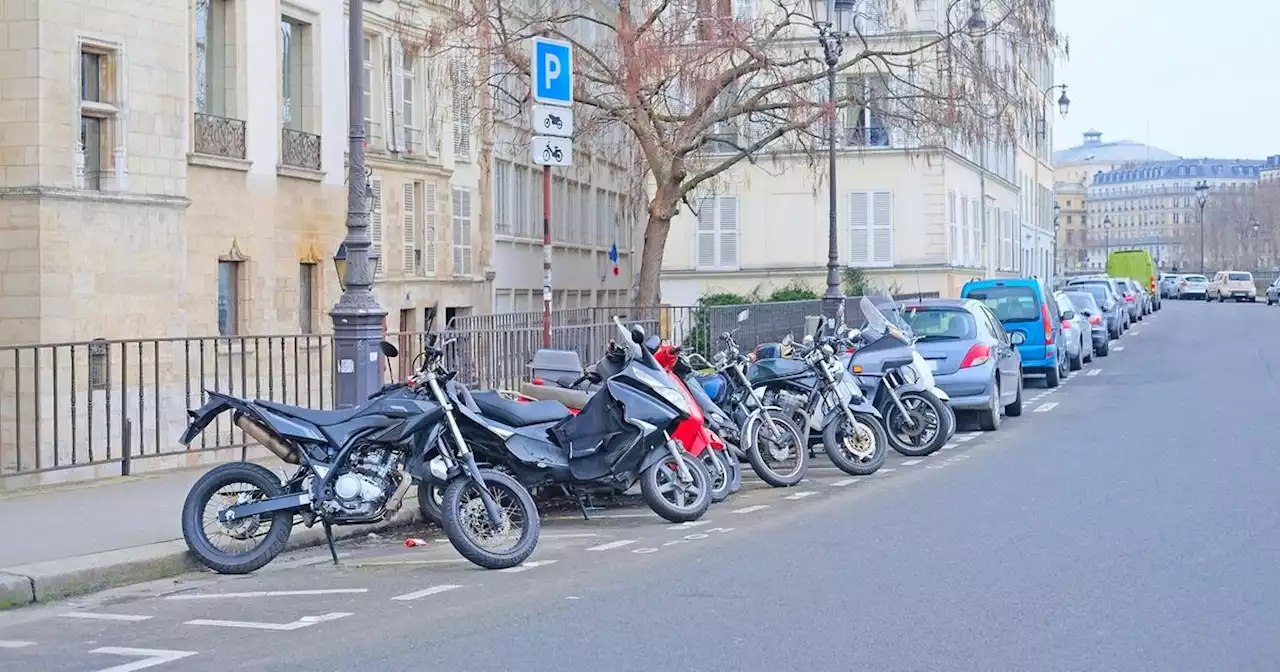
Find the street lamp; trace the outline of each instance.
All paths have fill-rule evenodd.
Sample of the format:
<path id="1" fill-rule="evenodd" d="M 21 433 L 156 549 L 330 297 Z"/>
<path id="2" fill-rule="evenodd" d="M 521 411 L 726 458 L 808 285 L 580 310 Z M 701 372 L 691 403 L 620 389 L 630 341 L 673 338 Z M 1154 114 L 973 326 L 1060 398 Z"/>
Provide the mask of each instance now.
<path id="1" fill-rule="evenodd" d="M 1204 211 L 1208 201 L 1210 188 L 1206 181 L 1202 180 L 1194 186 L 1195 198 L 1199 210 L 1200 236 L 1200 263 L 1199 272 L 1203 275 L 1205 271 L 1205 220 Z"/>
<path id="2" fill-rule="evenodd" d="M 823 313 L 827 318 L 836 319 L 840 316 L 844 301 L 841 285 L 838 240 L 838 205 L 836 152 L 837 124 L 836 69 L 843 50 L 843 41 L 848 35 L 848 24 L 851 19 L 855 0 L 811 0 L 814 26 L 818 32 L 818 39 L 823 49 L 828 91 L 827 129 L 829 172 L 828 180 L 829 204 L 827 276 L 827 287 L 823 299 Z M 818 20 L 819 15 L 825 16 L 825 20 Z"/>
<path id="3" fill-rule="evenodd" d="M 966 31 L 973 44 L 980 68 L 984 67 L 984 55 L 983 40 L 986 34 L 988 25 L 982 10 L 981 0 L 971 0 L 970 7 L 970 15 L 965 24 Z M 987 232 L 987 220 L 986 185 L 985 178 L 988 169 L 986 151 L 987 143 L 985 122 L 981 130 L 982 136 L 979 145 L 979 166 L 980 188 L 979 224 L 984 240 Z M 980 115 L 982 112 L 982 80 L 980 75 L 975 82 L 975 95 Z"/>
<path id="4" fill-rule="evenodd" d="M 1053 267 L 1051 270 L 1051 282 L 1056 281 L 1057 277 L 1059 263 L 1058 258 L 1058 251 L 1059 221 L 1061 208 L 1060 204 L 1055 201 L 1053 205 L 1053 229 L 1054 233 L 1053 240 Z"/>
<path id="5" fill-rule="evenodd" d="M 1105 255 L 1109 260 L 1110 246 L 1110 236 L 1111 220 L 1109 216 L 1104 216 L 1103 224 L 1105 240 Z"/>
<path id="6" fill-rule="evenodd" d="M 1041 160 L 1044 156 L 1047 143 L 1047 120 L 1043 113 L 1043 109 L 1053 91 L 1060 90 L 1061 94 L 1057 101 L 1059 110 L 1063 118 L 1067 115 L 1071 100 L 1067 97 L 1067 85 L 1063 84 L 1049 86 L 1042 91 L 1042 103 L 1036 113 L 1037 146 L 1034 173 L 1034 186 L 1033 201 L 1035 209 L 1034 215 L 1037 229 L 1041 229 L 1042 222 L 1040 218 L 1043 212 L 1040 204 L 1041 192 L 1039 180 L 1039 171 Z M 1056 276 L 1057 258 L 1057 220 L 1059 208 L 1055 200 L 1054 211 L 1054 272 Z"/>
<path id="7" fill-rule="evenodd" d="M 337 408 L 349 408 L 361 403 L 382 386 L 378 345 L 384 337 L 383 329 L 386 312 L 379 304 L 372 291 L 376 262 L 369 225 L 369 200 L 371 196 L 365 169 L 364 89 L 366 84 L 363 52 L 364 28 L 363 3 L 359 0 L 351 0 L 348 19 L 349 115 L 349 164 L 346 227 L 346 236 L 334 260 L 343 290 L 341 297 L 331 311 L 334 332 L 335 384 L 335 404 Z"/>

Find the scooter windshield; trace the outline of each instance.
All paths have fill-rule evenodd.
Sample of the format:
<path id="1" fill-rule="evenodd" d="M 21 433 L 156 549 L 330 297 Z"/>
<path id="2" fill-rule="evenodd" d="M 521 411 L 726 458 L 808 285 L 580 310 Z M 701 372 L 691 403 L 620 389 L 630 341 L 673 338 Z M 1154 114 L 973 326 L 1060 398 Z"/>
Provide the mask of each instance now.
<path id="1" fill-rule="evenodd" d="M 870 342 L 889 337 L 908 345 L 910 341 L 902 331 L 890 322 L 868 297 L 864 296 L 860 301 L 859 307 L 862 314 L 867 323 L 862 331 L 870 336 L 866 340 Z"/>

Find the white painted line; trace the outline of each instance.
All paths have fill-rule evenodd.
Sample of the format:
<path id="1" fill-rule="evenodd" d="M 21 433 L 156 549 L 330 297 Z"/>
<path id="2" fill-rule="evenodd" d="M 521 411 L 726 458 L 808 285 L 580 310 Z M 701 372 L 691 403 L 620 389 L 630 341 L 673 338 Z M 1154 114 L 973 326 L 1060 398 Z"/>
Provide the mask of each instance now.
<path id="1" fill-rule="evenodd" d="M 730 511 L 733 514 L 747 514 L 770 508 L 771 505 L 763 504 L 746 507 Z"/>
<path id="2" fill-rule="evenodd" d="M 816 492 L 812 491 L 806 491 L 802 492 L 798 492 L 792 495 L 784 497 L 784 499 L 789 500 L 798 500 L 817 494 Z"/>
<path id="3" fill-rule="evenodd" d="M 264 591 L 223 593 L 211 594 L 182 594 L 167 596 L 166 600 L 192 600 L 233 599 L 267 597 L 305 596 L 348 594 L 360 594 L 367 593 L 369 589 L 365 588 L 357 588 L 353 589 L 327 589 L 305 590 Z"/>
<path id="4" fill-rule="evenodd" d="M 982 432 L 967 432 L 960 435 L 962 436 L 970 438 L 970 439 L 975 438 L 982 436 Z"/>
<path id="5" fill-rule="evenodd" d="M 589 538 L 600 536 L 596 533 L 562 533 L 558 534 L 540 534 L 539 539 L 566 539 Z"/>
<path id="6" fill-rule="evenodd" d="M 13 649 L 22 648 L 35 645 L 35 642 L 27 641 L 0 640 L 0 649 Z"/>
<path id="7" fill-rule="evenodd" d="M 943 446 L 941 450 L 950 450 L 954 449 L 958 447 L 957 443 L 951 442 L 953 443 L 948 443 Z"/>
<path id="8" fill-rule="evenodd" d="M 349 616 L 354 614 L 347 612 L 332 612 L 317 616 L 307 616 L 289 623 L 270 623 L 204 619 L 198 619 L 185 622 L 184 625 L 194 625 L 248 629 L 254 629 L 274 631 L 290 631 L 304 628 Z"/>
<path id="9" fill-rule="evenodd" d="M 1119 352 L 1124 350 L 1124 346 L 1120 346 L 1118 345 L 1113 348 L 1114 351 Z"/>
<path id="10" fill-rule="evenodd" d="M 696 521 L 690 521 L 670 526 L 666 529 L 671 530 L 680 530 L 705 525 L 710 523 L 710 520 L 698 520 Z"/>
<path id="11" fill-rule="evenodd" d="M 443 584 L 390 598 L 394 601 L 411 601 L 420 599 L 425 597 L 442 593 L 463 587 L 459 585 L 449 584 Z"/>
<path id="12" fill-rule="evenodd" d="M 151 649 L 118 647 L 102 647 L 93 650 L 88 653 L 144 658 L 137 661 L 103 669 L 97 672 L 131 672 L 173 662 L 194 655 L 198 652 L 184 651 Z"/>
<path id="13" fill-rule="evenodd" d="M 638 543 L 639 540 L 624 539 L 611 542 L 585 549 L 590 552 L 595 552 L 606 551 L 615 549 Z"/>
<path id="14" fill-rule="evenodd" d="M 961 436 L 960 435 L 953 437 L 953 441 L 962 443 L 974 440 L 974 439 L 978 437 L 971 435 L 965 435 Z"/>
<path id="15" fill-rule="evenodd" d="M 895 469 L 893 468 L 882 468 L 875 472 L 873 473 L 890 473 L 895 471 Z"/>
<path id="16" fill-rule="evenodd" d="M 133 622 L 149 620 L 154 617 L 150 616 L 123 614 L 97 613 L 87 612 L 70 612 L 58 615 L 63 618 L 71 618 L 91 620 L 97 620 L 120 621 Z"/>
<path id="17" fill-rule="evenodd" d="M 919 464 L 925 460 L 922 459 L 914 459 L 901 462 L 902 466 L 913 466 Z"/>
<path id="18" fill-rule="evenodd" d="M 848 478 L 850 479 L 845 479 L 831 483 L 832 487 L 842 487 L 850 485 L 858 482 L 862 479 L 856 478 Z"/>
<path id="19" fill-rule="evenodd" d="M 1056 402 L 1047 402 L 1037 406 L 1034 410 L 1034 412 L 1046 412 L 1054 408 L 1059 404 Z"/>
<path id="20" fill-rule="evenodd" d="M 1096 376 L 1101 373 L 1102 369 L 1098 368 L 1094 368 L 1096 369 L 1092 369 L 1085 374 L 1088 376 Z"/>
<path id="21" fill-rule="evenodd" d="M 500 570 L 501 572 L 516 573 L 527 571 L 546 565 L 554 564 L 558 560 L 541 560 L 543 561 L 525 562 L 524 564 L 511 568 Z"/>

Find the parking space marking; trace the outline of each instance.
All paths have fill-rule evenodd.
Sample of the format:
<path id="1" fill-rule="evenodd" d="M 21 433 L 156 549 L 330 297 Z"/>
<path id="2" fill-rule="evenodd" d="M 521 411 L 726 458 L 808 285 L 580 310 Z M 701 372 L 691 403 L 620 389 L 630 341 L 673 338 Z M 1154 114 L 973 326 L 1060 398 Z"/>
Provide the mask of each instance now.
<path id="1" fill-rule="evenodd" d="M 354 614 L 347 612 L 331 612 L 316 616 L 306 616 L 290 623 L 274 623 L 222 620 L 208 619 L 197 619 L 185 622 L 184 625 L 190 625 L 278 631 L 291 631 L 313 626 L 318 624 L 343 618 Z"/>
<path id="2" fill-rule="evenodd" d="M 1123 346 L 1118 345 L 1113 348 L 1114 351 L 1119 352 L 1123 351 L 1124 350 L 1124 346 Z"/>
<path id="3" fill-rule="evenodd" d="M 873 473 L 877 474 L 890 473 L 895 472 L 895 468 L 882 468 Z"/>
<path id="4" fill-rule="evenodd" d="M 498 571 L 509 573 L 518 573 L 531 570 L 540 567 L 556 563 L 558 560 L 542 560 L 540 561 L 526 562 L 521 565 L 515 567 L 504 569 Z"/>
<path id="5" fill-rule="evenodd" d="M 35 645 L 37 642 L 26 641 L 4 640 L 0 640 L 0 649 L 17 649 Z"/>
<path id="6" fill-rule="evenodd" d="M 747 514 L 770 508 L 771 505 L 763 504 L 746 507 L 730 511 L 733 514 Z"/>
<path id="7" fill-rule="evenodd" d="M 670 526 L 666 529 L 671 530 L 680 530 L 705 525 L 710 523 L 710 520 L 698 520 L 696 521 L 689 521 Z"/>
<path id="8" fill-rule="evenodd" d="M 832 487 L 842 487 L 850 485 L 858 482 L 862 479 L 856 478 L 849 478 L 831 483 Z"/>
<path id="9" fill-rule="evenodd" d="M 443 584 L 390 598 L 394 601 L 411 601 L 461 588 L 463 586 L 452 584 Z"/>
<path id="10" fill-rule="evenodd" d="M 1034 412 L 1046 412 L 1055 408 L 1058 404 L 1058 402 L 1047 402 L 1037 406 L 1034 410 Z"/>
<path id="11" fill-rule="evenodd" d="M 902 466 L 913 466 L 919 464 L 925 460 L 922 459 L 914 459 L 901 462 Z"/>
<path id="12" fill-rule="evenodd" d="M 88 653 L 144 658 L 140 660 L 104 669 L 98 672 L 131 672 L 156 666 L 196 655 L 195 651 L 185 651 L 150 649 L 122 647 L 100 647 Z"/>
<path id="13" fill-rule="evenodd" d="M 590 552 L 597 552 L 610 550 L 623 547 L 637 543 L 640 540 L 627 539 L 610 542 L 585 549 Z"/>
<path id="14" fill-rule="evenodd" d="M 1102 370 L 1101 368 L 1093 368 L 1085 374 L 1088 376 L 1096 376 L 1100 374 Z"/>
<path id="15" fill-rule="evenodd" d="M 182 594 L 167 596 L 165 600 L 194 600 L 233 599 L 267 597 L 305 596 L 347 594 L 361 594 L 366 593 L 370 590 L 366 588 L 355 588 L 351 589 L 326 589 L 240 592 L 201 594 Z"/>
<path id="16" fill-rule="evenodd" d="M 950 450 L 954 449 L 958 447 L 957 443 L 951 442 L 953 443 L 948 443 L 943 446 L 940 450 Z"/>
<path id="17" fill-rule="evenodd" d="M 63 618 L 70 618 L 90 620 L 101 620 L 116 621 L 135 622 L 149 620 L 154 617 L 150 616 L 125 614 L 98 613 L 88 612 L 70 612 L 58 615 Z"/>
<path id="18" fill-rule="evenodd" d="M 812 491 L 803 491 L 784 497 L 784 499 L 789 500 L 799 500 L 817 494 L 816 492 Z"/>

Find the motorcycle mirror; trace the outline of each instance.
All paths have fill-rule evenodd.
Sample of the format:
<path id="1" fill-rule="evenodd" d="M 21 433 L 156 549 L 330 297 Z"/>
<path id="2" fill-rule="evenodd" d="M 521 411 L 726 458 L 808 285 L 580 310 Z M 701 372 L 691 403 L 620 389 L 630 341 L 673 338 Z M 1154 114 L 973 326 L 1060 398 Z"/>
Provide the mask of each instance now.
<path id="1" fill-rule="evenodd" d="M 398 356 L 399 352 L 396 346 L 386 341 L 380 341 L 379 348 L 383 355 L 389 358 L 394 358 Z"/>
<path id="2" fill-rule="evenodd" d="M 737 314 L 736 322 L 740 324 L 744 322 L 749 319 L 750 311 L 749 309 L 744 309 Z"/>
<path id="3" fill-rule="evenodd" d="M 634 343 L 638 345 L 643 345 L 646 339 L 645 331 L 641 325 L 636 324 L 631 327 L 630 332 L 631 337 Z"/>
<path id="4" fill-rule="evenodd" d="M 731 332 L 726 331 L 722 333 L 721 338 L 722 340 L 727 342 L 727 341 L 731 340 L 732 336 Z"/>

